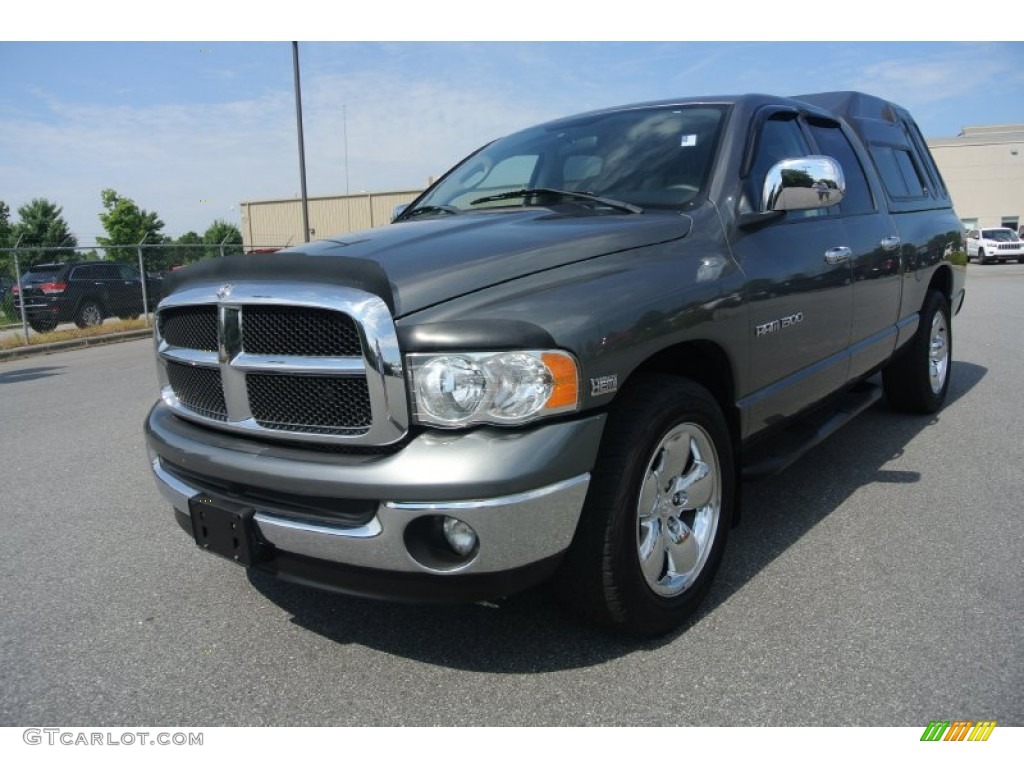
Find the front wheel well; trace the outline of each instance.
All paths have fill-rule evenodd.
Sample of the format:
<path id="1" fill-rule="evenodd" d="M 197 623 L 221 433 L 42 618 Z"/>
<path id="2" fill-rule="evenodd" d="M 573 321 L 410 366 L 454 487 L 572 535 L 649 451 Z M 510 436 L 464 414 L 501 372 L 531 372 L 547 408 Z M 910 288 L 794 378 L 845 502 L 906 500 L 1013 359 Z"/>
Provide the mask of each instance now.
<path id="1" fill-rule="evenodd" d="M 733 367 L 727 354 L 722 348 L 713 342 L 703 340 L 684 342 L 662 350 L 647 359 L 631 373 L 627 381 L 641 381 L 648 375 L 664 374 L 688 379 L 700 385 L 714 397 L 725 419 L 730 434 L 734 464 L 739 467 L 742 459 L 741 440 L 742 433 L 740 412 L 736 404 Z M 738 493 L 732 525 L 738 525 L 742 516 L 740 497 Z"/>
<path id="2" fill-rule="evenodd" d="M 638 366 L 631 375 L 630 379 L 641 375 L 657 373 L 685 377 L 701 385 L 715 397 L 728 423 L 734 445 L 738 445 L 740 434 L 740 419 L 736 405 L 733 369 L 726 352 L 715 343 L 707 341 L 689 341 L 661 350 Z"/>

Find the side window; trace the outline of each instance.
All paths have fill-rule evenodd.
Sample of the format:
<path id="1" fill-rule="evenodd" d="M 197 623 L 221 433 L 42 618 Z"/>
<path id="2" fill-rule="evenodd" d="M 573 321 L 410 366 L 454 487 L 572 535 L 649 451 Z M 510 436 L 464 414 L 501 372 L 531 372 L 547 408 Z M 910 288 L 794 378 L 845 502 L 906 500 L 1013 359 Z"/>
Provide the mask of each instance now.
<path id="1" fill-rule="evenodd" d="M 116 280 L 120 279 L 120 275 L 115 264 L 102 264 L 100 265 L 96 265 L 91 269 L 95 270 L 94 279 L 112 280 Z"/>
<path id="2" fill-rule="evenodd" d="M 806 156 L 811 153 L 794 114 L 778 114 L 765 121 L 758 139 L 750 176 L 754 184 L 754 190 L 759 196 L 768 170 L 776 163 L 782 160 Z"/>
<path id="3" fill-rule="evenodd" d="M 924 162 L 934 190 L 947 199 L 949 195 L 942 178 L 934 162 L 934 159 L 927 147 L 927 144 L 921 134 L 919 129 L 915 123 L 911 122 L 906 124 L 910 138 L 916 150 L 918 158 Z"/>
<path id="4" fill-rule="evenodd" d="M 128 281 L 138 279 L 138 272 L 133 266 L 126 264 L 117 264 L 118 276 L 120 279 Z"/>
<path id="5" fill-rule="evenodd" d="M 756 208 L 761 197 L 765 179 L 770 168 L 778 162 L 787 159 L 803 157 L 812 154 L 800 126 L 795 114 L 782 113 L 771 116 L 763 125 L 757 143 L 754 158 L 749 176 L 749 191 L 752 207 Z M 787 213 L 787 220 L 798 219 L 827 213 L 827 209 L 813 209 L 805 211 L 791 211 Z"/>
<path id="6" fill-rule="evenodd" d="M 917 198 L 926 196 L 925 185 L 908 149 L 890 145 L 872 144 L 871 149 L 884 185 L 890 196 L 894 198 Z"/>
<path id="7" fill-rule="evenodd" d="M 836 160 L 842 168 L 846 184 L 846 194 L 839 207 L 845 215 L 853 215 L 872 212 L 875 208 L 869 185 L 858 157 L 840 127 L 835 124 L 821 124 L 811 123 L 810 129 L 821 153 Z"/>
<path id="8" fill-rule="evenodd" d="M 69 274 L 69 279 L 80 280 L 93 280 L 100 279 L 100 275 L 96 272 L 96 267 L 91 265 L 75 267 Z"/>

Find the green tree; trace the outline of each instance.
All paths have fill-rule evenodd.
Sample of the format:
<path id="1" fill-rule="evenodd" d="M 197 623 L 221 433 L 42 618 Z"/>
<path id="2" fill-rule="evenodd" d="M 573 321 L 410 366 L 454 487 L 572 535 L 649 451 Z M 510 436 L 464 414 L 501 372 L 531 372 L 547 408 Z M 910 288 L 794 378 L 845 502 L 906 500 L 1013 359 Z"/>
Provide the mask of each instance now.
<path id="1" fill-rule="evenodd" d="M 220 245 L 224 242 L 224 255 L 237 255 L 243 253 L 241 233 L 237 226 L 226 221 L 217 218 L 204 234 L 203 239 L 207 246 L 206 252 L 208 257 L 217 257 L 221 255 Z"/>
<path id="2" fill-rule="evenodd" d="M 172 249 L 167 249 L 172 253 L 171 260 L 172 264 L 189 264 L 199 260 L 205 257 L 204 238 L 192 230 L 179 236 L 175 242 L 180 247 Z"/>
<path id="3" fill-rule="evenodd" d="M 75 259 L 75 248 L 78 239 L 70 232 L 69 225 L 63 217 L 61 207 L 43 198 L 36 198 L 18 209 L 19 220 L 11 228 L 8 236 L 12 245 L 19 243 L 20 247 L 46 249 L 39 251 L 27 251 L 19 256 L 22 267 L 49 261 Z"/>
<path id="4" fill-rule="evenodd" d="M 105 211 L 99 214 L 100 221 L 107 233 L 107 237 L 97 237 L 97 243 L 108 248 L 108 257 L 115 260 L 126 261 L 137 258 L 137 252 L 127 248 L 114 248 L 110 246 L 136 246 L 140 244 L 159 244 L 165 239 L 161 233 L 164 223 L 155 212 L 149 212 L 139 207 L 133 200 L 120 196 L 115 190 L 107 188 L 101 192 L 101 199 Z M 161 251 L 166 249 L 152 248 L 144 248 L 143 253 L 147 266 L 152 259 L 154 268 L 162 259 Z"/>
<path id="5" fill-rule="evenodd" d="M 789 169 L 781 171 L 785 187 L 798 187 L 811 188 L 814 182 L 813 177 L 805 171 L 800 169 Z"/>
<path id="6" fill-rule="evenodd" d="M 10 222 L 10 210 L 5 201 L 0 200 L 0 248 L 12 247 L 13 243 L 10 239 L 12 228 Z"/>
<path id="7" fill-rule="evenodd" d="M 14 244 L 10 239 L 11 231 L 11 227 L 9 219 L 10 210 L 5 201 L 0 200 L 0 249 L 10 247 Z M 12 254 L 5 252 L 0 252 L 0 276 L 14 278 L 13 258 Z"/>

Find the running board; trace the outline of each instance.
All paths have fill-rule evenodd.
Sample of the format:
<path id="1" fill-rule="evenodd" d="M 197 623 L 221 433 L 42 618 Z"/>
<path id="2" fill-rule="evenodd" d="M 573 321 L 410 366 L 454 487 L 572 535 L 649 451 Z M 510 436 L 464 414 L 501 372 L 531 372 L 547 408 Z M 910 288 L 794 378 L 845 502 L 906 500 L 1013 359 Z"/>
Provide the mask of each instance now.
<path id="1" fill-rule="evenodd" d="M 782 472 L 806 453 L 835 432 L 856 416 L 876 403 L 883 395 L 882 388 L 875 384 L 863 383 L 844 394 L 829 407 L 797 421 L 792 426 L 756 447 L 744 458 L 742 474 L 744 480 L 760 479 Z"/>

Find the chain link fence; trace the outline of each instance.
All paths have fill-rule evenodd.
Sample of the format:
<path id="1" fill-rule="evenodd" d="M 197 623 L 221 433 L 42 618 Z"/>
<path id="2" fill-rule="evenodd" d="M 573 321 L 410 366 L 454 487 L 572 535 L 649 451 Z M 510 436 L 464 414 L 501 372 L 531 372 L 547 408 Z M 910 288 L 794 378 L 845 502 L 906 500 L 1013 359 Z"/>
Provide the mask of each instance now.
<path id="1" fill-rule="evenodd" d="M 150 328 L 152 321 L 152 312 L 163 296 L 163 282 L 171 272 L 186 265 L 210 258 L 229 258 L 243 253 L 242 246 L 225 241 L 217 245 L 195 244 L 150 244 L 130 246 L 25 247 L 0 249 L 0 351 L 24 346 Z M 249 246 L 246 252 L 272 252 L 280 249 L 273 246 Z"/>

